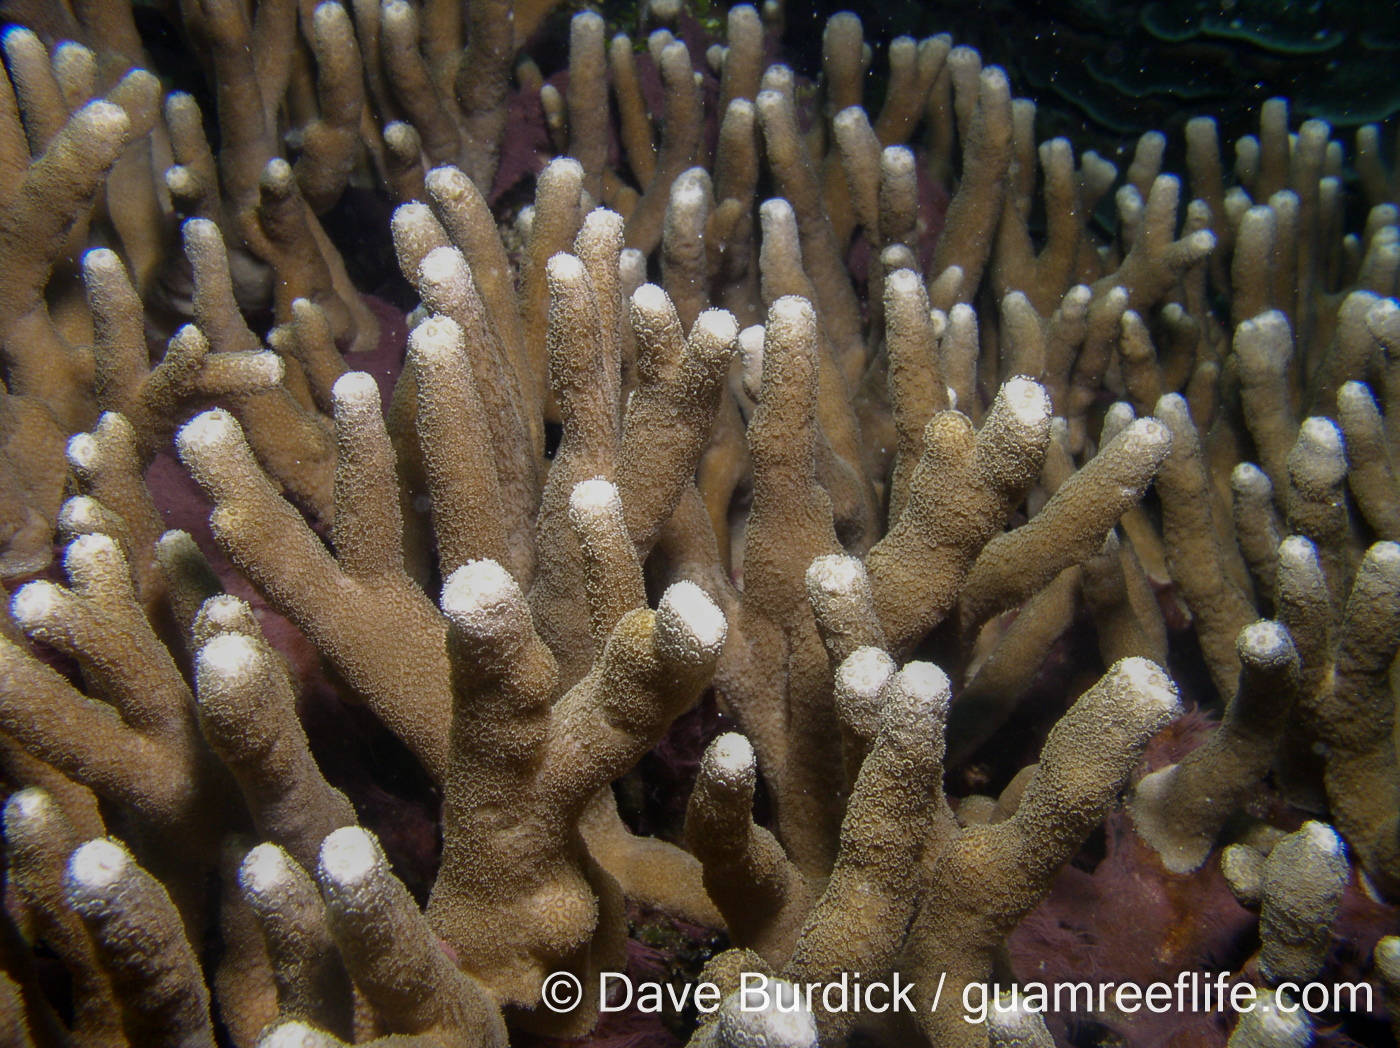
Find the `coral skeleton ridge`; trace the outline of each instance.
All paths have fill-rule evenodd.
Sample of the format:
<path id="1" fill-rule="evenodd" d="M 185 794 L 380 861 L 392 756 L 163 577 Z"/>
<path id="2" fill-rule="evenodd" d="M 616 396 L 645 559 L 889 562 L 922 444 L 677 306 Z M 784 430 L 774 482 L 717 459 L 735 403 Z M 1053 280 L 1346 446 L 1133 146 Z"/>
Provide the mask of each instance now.
<path id="1" fill-rule="evenodd" d="M 801 7 L 651 0 L 615 36 L 601 14 L 548 0 L 13 1 L 5 4 L 0 98 L 0 758 L 5 874 L 0 930 L 0 1042 L 37 1048 L 274 1048 L 607 1045 L 720 1048 L 1378 1045 L 1400 1027 L 1400 152 L 1384 157 L 1396 128 L 1367 123 L 1348 136 L 1274 97 L 1234 143 L 1205 115 L 1123 145 L 1120 165 L 1063 136 L 1064 117 L 949 34 L 871 42 L 855 13 L 831 16 L 811 75 L 782 62 Z M 1211 977 L 1254 994 L 1256 1009 L 1126 1009 L 1105 989 Z M 670 1007 L 608 997 L 615 973 L 667 983 Z M 853 1009 L 843 1002 L 863 984 L 908 986 L 908 1009 Z M 1033 1007 L 1048 983 L 1090 987 L 1088 1005 Z M 749 1008 L 746 977 L 759 975 L 769 996 Z"/>

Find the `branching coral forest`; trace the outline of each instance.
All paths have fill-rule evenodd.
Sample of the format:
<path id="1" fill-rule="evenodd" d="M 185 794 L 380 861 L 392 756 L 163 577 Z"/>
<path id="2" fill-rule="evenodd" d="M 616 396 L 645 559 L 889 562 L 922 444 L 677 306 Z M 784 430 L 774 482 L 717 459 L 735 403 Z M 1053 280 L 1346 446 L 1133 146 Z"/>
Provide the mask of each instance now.
<path id="1" fill-rule="evenodd" d="M 1204 115 L 1104 154 L 1038 131 L 1037 105 L 951 35 L 871 41 L 854 13 L 824 23 L 819 71 L 783 65 L 782 39 L 799 1 L 730 6 L 651 0 L 622 29 L 542 0 L 10 0 L 0 80 L 0 566 L 0 750 L 5 868 L 0 930 L 0 1042 L 33 1048 L 607 1045 L 616 1048 L 1391 1045 L 1400 1023 L 1400 150 L 1393 127 L 1300 121 L 1272 97 L 1237 138 Z M 1116 992 L 1200 976 L 1267 1008 L 1132 1007 Z M 905 1011 L 854 1011 L 802 987 L 898 979 L 912 990 Z M 1084 984 L 1078 1003 L 1033 1004 L 1033 986 Z M 667 987 L 650 1008 L 606 972 Z M 776 988 L 768 1007 L 746 1007 L 744 973 Z M 581 992 L 558 1008 L 561 975 Z"/>

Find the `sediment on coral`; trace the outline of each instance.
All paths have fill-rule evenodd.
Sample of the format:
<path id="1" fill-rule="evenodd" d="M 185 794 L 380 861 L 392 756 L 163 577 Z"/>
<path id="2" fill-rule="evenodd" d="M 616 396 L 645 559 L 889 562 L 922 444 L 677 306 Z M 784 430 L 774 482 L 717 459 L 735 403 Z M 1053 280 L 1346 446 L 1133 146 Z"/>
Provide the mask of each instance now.
<path id="1" fill-rule="evenodd" d="M 779 60 L 795 9 L 652 2 L 613 37 L 602 15 L 535 2 L 208 0 L 161 9 L 97 2 L 8 5 L 0 90 L 0 367 L 0 759 L 7 875 L 0 935 L 0 1028 L 18 1044 L 499 1045 L 575 1038 L 659 1045 L 941 1045 L 1369 1043 L 1396 1014 L 1400 839 L 1395 670 L 1400 641 L 1400 197 L 1375 124 L 1346 139 L 1272 98 L 1234 144 L 1205 116 L 1127 144 L 1124 167 L 1061 137 L 1007 73 L 949 34 L 870 42 L 854 13 L 827 20 L 811 74 Z M 1277 1017 L 1119 1011 L 1039 1012 L 1016 993 L 1054 979 L 1145 985 L 1213 971 L 1254 986 Z M 602 973 L 661 969 L 674 984 L 714 983 L 714 1010 L 605 1008 Z M 849 976 L 912 984 L 913 1014 L 856 1013 L 800 994 Z M 1378 988 L 1374 1011 L 1289 1012 L 1298 984 L 1347 978 Z M 770 1007 L 745 1008 L 742 973 L 771 978 Z M 179 63 L 157 48 L 156 24 L 183 47 Z M 560 976 L 579 981 L 579 1001 L 559 1009 Z M 985 1022 L 957 1009 L 980 986 Z"/>

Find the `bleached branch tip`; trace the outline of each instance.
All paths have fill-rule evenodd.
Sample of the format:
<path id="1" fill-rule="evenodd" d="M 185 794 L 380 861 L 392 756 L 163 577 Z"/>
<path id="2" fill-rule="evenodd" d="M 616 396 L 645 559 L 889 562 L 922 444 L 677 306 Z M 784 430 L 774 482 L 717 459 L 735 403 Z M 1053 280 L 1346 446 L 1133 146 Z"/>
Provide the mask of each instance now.
<path id="1" fill-rule="evenodd" d="M 465 262 L 459 250 L 452 246 L 439 246 L 428 253 L 420 264 L 419 271 L 420 281 L 431 284 L 444 284 L 460 274 L 465 267 Z"/>
<path id="2" fill-rule="evenodd" d="M 322 843 L 319 862 L 321 879 L 337 886 L 352 887 L 368 879 L 382 862 L 382 854 L 376 841 L 366 830 L 357 826 L 339 828 L 329 834 Z"/>
<path id="3" fill-rule="evenodd" d="M 755 755 L 751 744 L 747 738 L 735 732 L 728 732 L 718 737 L 710 746 L 705 755 L 714 774 L 728 782 L 753 777 L 755 766 Z"/>
<path id="4" fill-rule="evenodd" d="M 372 407 L 375 412 L 379 411 L 380 397 L 378 385 L 369 373 L 358 371 L 350 371 L 340 376 L 333 385 L 332 392 L 337 409 L 368 410 Z"/>
<path id="5" fill-rule="evenodd" d="M 1332 827 L 1325 823 L 1311 819 L 1303 825 L 1300 832 L 1305 833 L 1308 844 L 1321 854 L 1328 855 L 1338 855 L 1344 853 L 1344 845 L 1340 837 Z"/>
<path id="6" fill-rule="evenodd" d="M 100 838 L 88 842 L 79 847 L 70 858 L 67 870 L 70 882 L 79 888 L 94 892 L 99 892 L 109 887 L 124 876 L 131 861 L 129 853 L 120 845 L 110 839 Z"/>
<path id="7" fill-rule="evenodd" d="M 772 979 L 768 986 L 768 1006 L 760 1009 L 756 1002 L 741 1002 L 742 993 L 733 995 L 721 1010 L 719 1018 L 720 1043 L 746 1045 L 760 1045 L 766 1048 L 815 1048 L 818 1042 L 816 1025 L 812 1015 L 803 1005 L 798 989 L 785 979 Z"/>
<path id="8" fill-rule="evenodd" d="M 1051 414 L 1050 398 L 1042 385 L 1022 375 L 1009 380 L 1002 386 L 1000 394 L 1016 420 L 1027 428 L 1034 428 L 1044 424 Z"/>
<path id="9" fill-rule="evenodd" d="M 261 895 L 273 891 L 287 884 L 291 880 L 290 861 L 283 849 L 272 843 L 266 842 L 256 846 L 245 856 L 238 875 L 240 885 L 248 894 Z"/>
<path id="10" fill-rule="evenodd" d="M 859 106 L 850 106 L 839 112 L 833 120 L 833 127 L 839 133 L 846 131 L 854 127 L 858 127 L 863 122 L 868 122 L 863 108 Z"/>
<path id="11" fill-rule="evenodd" d="M 1259 498 L 1272 496 L 1272 484 L 1265 473 L 1253 463 L 1243 462 L 1235 467 L 1231 475 L 1231 489 L 1238 495 Z"/>
<path id="12" fill-rule="evenodd" d="M 1266 620 L 1248 625 L 1241 630 L 1237 643 L 1240 656 L 1260 665 L 1274 664 L 1285 661 L 1292 656 L 1293 646 L 1288 632 L 1277 622 Z"/>
<path id="13" fill-rule="evenodd" d="M 600 477 L 582 481 L 575 485 L 570 495 L 569 508 L 571 514 L 586 520 L 603 518 L 622 515 L 622 507 L 616 487 L 608 480 Z"/>
<path id="14" fill-rule="evenodd" d="M 195 247 L 216 244 L 222 249 L 222 238 L 217 226 L 212 220 L 201 218 L 190 218 L 182 225 L 182 233 L 187 247 L 191 246 L 191 241 Z"/>
<path id="15" fill-rule="evenodd" d="M 123 268 L 118 255 L 110 249 L 99 247 L 87 251 L 83 256 L 82 262 L 85 280 L 90 279 L 101 279 L 116 275 Z"/>
<path id="16" fill-rule="evenodd" d="M 264 1035 L 258 1043 L 257 1048 L 329 1048 L 336 1043 L 324 1033 L 302 1022 L 294 1021 L 280 1024 Z"/>
<path id="17" fill-rule="evenodd" d="M 219 594 L 207 599 L 200 608 L 200 612 L 211 624 L 221 627 L 231 627 L 243 620 L 250 612 L 248 605 L 242 599 L 230 594 Z"/>
<path id="18" fill-rule="evenodd" d="M 179 430 L 176 437 L 177 448 L 183 457 L 190 454 L 197 455 L 204 451 L 217 448 L 239 438 L 241 431 L 237 422 L 230 413 L 223 409 L 212 409 L 198 415 Z"/>
<path id="19" fill-rule="evenodd" d="M 4 806 L 4 820 L 8 832 L 36 828 L 49 821 L 56 812 L 52 799 L 46 791 L 37 787 L 27 787 L 12 794 Z"/>
<path id="20" fill-rule="evenodd" d="M 238 679 L 247 675 L 254 666 L 259 654 L 258 648 L 254 641 L 241 633 L 222 633 L 209 640 L 200 650 L 197 657 L 197 672 L 202 680 L 208 674 L 225 680 Z"/>
<path id="21" fill-rule="evenodd" d="M 838 696 L 849 696 L 867 703 L 875 701 L 897 668 L 896 663 L 885 651 L 872 646 L 863 646 L 852 653 L 844 660 L 838 670 L 836 682 Z"/>
<path id="22" fill-rule="evenodd" d="M 909 148 L 895 145 L 886 147 L 882 152 L 881 157 L 882 174 L 893 177 L 906 177 L 914 171 L 915 163 L 913 152 Z"/>
<path id="23" fill-rule="evenodd" d="M 66 459 L 72 467 L 80 471 L 88 471 L 93 467 L 99 452 L 99 446 L 97 441 L 91 433 L 78 433 L 69 439 L 66 448 Z"/>
<path id="24" fill-rule="evenodd" d="M 726 346 L 732 344 L 738 335 L 738 323 L 729 311 L 722 309 L 708 309 L 700 314 L 692 329 L 702 329 L 714 340 Z"/>
<path id="25" fill-rule="evenodd" d="M 586 277 L 586 270 L 583 264 L 576 256 L 564 252 L 560 252 L 551 257 L 547 264 L 547 274 L 551 284 L 558 282 L 570 284 L 580 282 Z"/>
<path id="26" fill-rule="evenodd" d="M 794 212 L 789 202 L 780 196 L 764 201 L 760 206 L 760 220 L 765 224 L 795 222 Z"/>
<path id="27" fill-rule="evenodd" d="M 1299 431 L 1294 453 L 1306 456 L 1308 472 L 1317 471 L 1311 479 L 1316 483 L 1329 484 L 1338 484 L 1345 478 L 1347 466 L 1343 439 L 1340 430 L 1330 419 L 1319 417 L 1310 417 L 1303 422 Z"/>
<path id="28" fill-rule="evenodd" d="M 519 607 L 524 598 L 516 582 L 506 569 L 493 560 L 477 560 L 468 562 L 455 570 L 444 585 L 441 597 L 442 611 L 460 628 L 473 635 L 486 635 L 499 623 Z"/>
<path id="29" fill-rule="evenodd" d="M 88 496 L 75 496 L 66 501 L 60 510 L 59 523 L 61 527 L 72 531 L 96 527 L 102 522 L 100 504 Z"/>
<path id="30" fill-rule="evenodd" d="M 1129 443 L 1151 449 L 1162 448 L 1170 444 L 1171 437 L 1170 430 L 1155 418 L 1143 418 L 1133 422 L 1123 431 Z"/>
<path id="31" fill-rule="evenodd" d="M 914 270 L 905 268 L 900 268 L 889 274 L 886 279 L 887 292 L 898 295 L 916 295 L 922 286 L 922 280 Z"/>
<path id="32" fill-rule="evenodd" d="M 547 177 L 551 178 L 566 177 L 581 182 L 584 176 L 584 170 L 581 164 L 576 159 L 568 157 L 558 157 L 549 163 L 541 174 L 542 178 Z"/>
<path id="33" fill-rule="evenodd" d="M 1378 541 L 1368 549 L 1363 560 L 1363 564 L 1368 562 L 1388 572 L 1393 572 L 1400 568 L 1400 544 L 1393 541 Z"/>
<path id="34" fill-rule="evenodd" d="M 104 136 L 125 134 L 130 125 L 130 119 L 122 108 L 114 104 L 101 100 L 88 103 L 74 118 L 84 120 L 96 131 Z"/>
<path id="35" fill-rule="evenodd" d="M 811 304 L 807 298 L 794 295 L 788 295 L 780 298 L 770 306 L 770 329 L 775 323 L 786 326 L 815 325 L 815 313 Z"/>
<path id="36" fill-rule="evenodd" d="M 727 623 L 723 612 L 697 585 L 687 580 L 670 585 L 663 596 L 656 613 L 656 630 L 658 645 L 673 658 L 686 663 L 697 664 L 717 656 L 727 635 Z"/>
<path id="37" fill-rule="evenodd" d="M 22 629 L 29 630 L 41 625 L 55 612 L 59 605 L 63 591 L 55 584 L 41 580 L 26 584 L 20 588 L 12 599 L 10 608 L 12 617 Z"/>
<path id="38" fill-rule="evenodd" d="M 866 576 L 864 566 L 859 559 L 842 554 L 830 554 L 815 558 L 807 570 L 807 582 L 809 587 L 817 592 L 832 595 L 849 595 L 857 592 Z"/>
<path id="39" fill-rule="evenodd" d="M 1311 541 L 1302 536 L 1290 536 L 1282 541 L 1278 548 L 1279 563 L 1281 569 L 1320 571 L 1315 548 Z"/>
<path id="40" fill-rule="evenodd" d="M 663 289 L 654 283 L 644 283 L 632 294 L 632 303 L 635 308 L 644 312 L 664 314 L 671 311 L 671 301 Z"/>
<path id="41" fill-rule="evenodd" d="M 83 573 L 102 569 L 119 570 L 125 566 L 125 559 L 115 541 L 109 536 L 99 532 L 80 535 L 69 544 L 64 553 L 64 563 L 71 576 L 75 573 Z"/>
<path id="42" fill-rule="evenodd" d="M 1120 660 L 1108 671 L 1124 684 L 1128 701 L 1147 711 L 1163 716 L 1175 716 L 1180 709 L 1176 687 L 1162 669 L 1152 661 L 1141 657 L 1131 657 Z"/>
<path id="43" fill-rule="evenodd" d="M 460 325 L 449 317 L 436 315 L 430 315 L 414 327 L 409 336 L 410 350 L 413 354 L 430 358 L 445 357 L 452 358 L 461 354 L 464 343 L 464 335 Z"/>

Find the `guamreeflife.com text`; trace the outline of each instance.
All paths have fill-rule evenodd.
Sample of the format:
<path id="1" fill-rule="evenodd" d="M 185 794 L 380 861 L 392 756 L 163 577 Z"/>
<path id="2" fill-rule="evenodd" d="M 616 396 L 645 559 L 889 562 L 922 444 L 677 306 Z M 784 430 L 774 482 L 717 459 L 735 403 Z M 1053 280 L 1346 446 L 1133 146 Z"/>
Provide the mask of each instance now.
<path id="1" fill-rule="evenodd" d="M 1256 1009 L 1306 1013 L 1371 1011 L 1374 989 L 1368 982 L 1283 982 L 1271 994 L 1228 972 L 1182 971 L 1173 983 L 1033 982 L 1011 985 L 975 982 L 964 985 L 960 995 L 944 995 L 948 973 L 940 975 L 928 1011 L 957 1007 L 968 1024 L 982 1024 L 996 1012 L 1081 1013 L 1113 1009 L 1120 1013 L 1211 1012 L 1249 1013 Z M 832 982 L 793 984 L 758 971 L 740 973 L 738 1008 L 742 1011 L 810 1012 L 876 1014 L 917 1011 L 914 984 L 895 973 L 889 979 L 863 981 L 859 972 L 843 973 Z M 600 972 L 599 997 L 602 1012 L 682 1010 L 692 1005 L 703 1015 L 719 1010 L 725 993 L 713 982 L 671 984 L 654 981 L 633 981 L 625 972 Z M 545 981 L 544 1004 L 556 1012 L 569 1012 L 583 999 L 582 984 L 572 973 L 556 972 Z"/>

